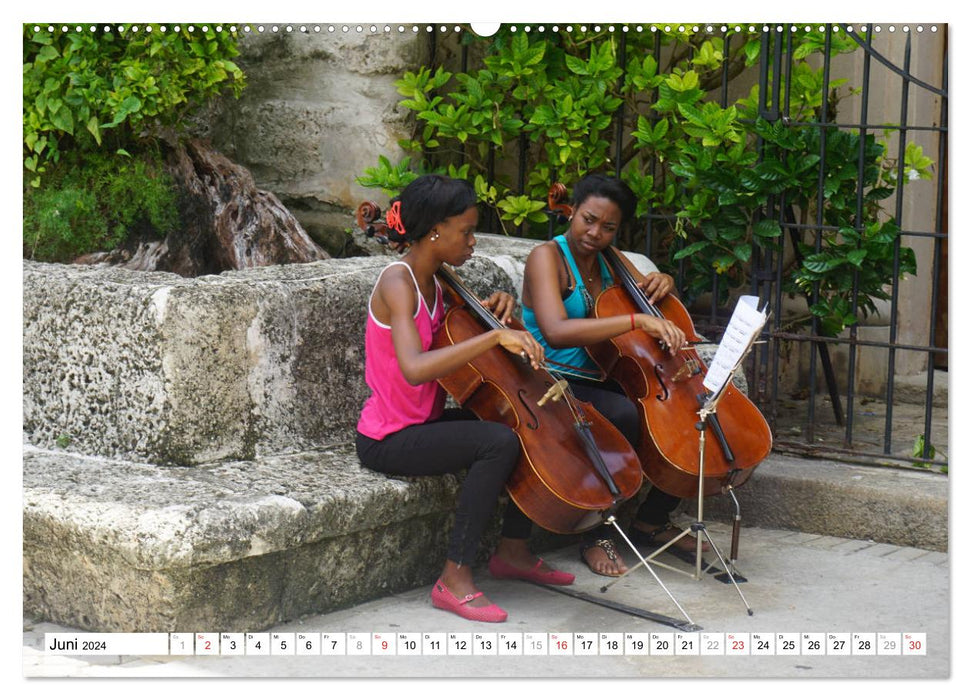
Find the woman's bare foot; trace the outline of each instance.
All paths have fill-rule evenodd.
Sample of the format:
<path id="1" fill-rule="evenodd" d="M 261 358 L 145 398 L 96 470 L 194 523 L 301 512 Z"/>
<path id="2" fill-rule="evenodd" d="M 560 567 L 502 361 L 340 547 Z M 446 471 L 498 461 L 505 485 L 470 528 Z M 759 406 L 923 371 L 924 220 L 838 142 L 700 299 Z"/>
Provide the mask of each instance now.
<path id="1" fill-rule="evenodd" d="M 593 542 L 584 544 L 581 548 L 581 558 L 593 572 L 604 576 L 617 577 L 626 572 L 628 568 L 616 548 L 612 540 L 608 539 L 599 539 Z"/>

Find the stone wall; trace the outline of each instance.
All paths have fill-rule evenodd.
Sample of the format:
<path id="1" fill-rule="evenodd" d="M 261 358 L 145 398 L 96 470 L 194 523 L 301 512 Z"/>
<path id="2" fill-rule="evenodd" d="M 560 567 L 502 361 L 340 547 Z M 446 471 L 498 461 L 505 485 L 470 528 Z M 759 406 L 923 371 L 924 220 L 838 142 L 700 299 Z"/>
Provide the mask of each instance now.
<path id="1" fill-rule="evenodd" d="M 239 62 L 249 81 L 239 100 L 223 101 L 207 127 L 214 146 L 226 155 L 249 168 L 260 187 L 275 193 L 300 221 L 306 231 L 333 254 L 343 243 L 343 232 L 352 222 L 350 212 L 363 200 L 383 197 L 380 192 L 359 186 L 354 179 L 378 163 L 379 154 L 396 163 L 402 153 L 396 142 L 410 134 L 405 111 L 397 106 L 402 97 L 393 83 L 405 73 L 428 61 L 429 39 L 422 33 L 332 31 L 322 26 L 320 32 L 267 32 L 243 35 Z"/>

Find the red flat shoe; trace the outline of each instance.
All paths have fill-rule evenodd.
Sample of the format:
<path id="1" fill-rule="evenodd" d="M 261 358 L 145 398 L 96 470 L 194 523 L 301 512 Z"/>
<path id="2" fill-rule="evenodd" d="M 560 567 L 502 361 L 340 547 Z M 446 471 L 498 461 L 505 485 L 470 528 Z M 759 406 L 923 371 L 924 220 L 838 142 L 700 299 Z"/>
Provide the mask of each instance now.
<path id="1" fill-rule="evenodd" d="M 572 574 L 557 570 L 553 570 L 544 572 L 539 570 L 543 563 L 541 557 L 532 569 L 528 570 L 515 567 L 493 554 L 488 564 L 489 572 L 493 577 L 501 579 L 519 579 L 541 584 L 562 586 L 572 584 L 576 577 Z"/>
<path id="2" fill-rule="evenodd" d="M 452 612 L 466 619 L 482 622 L 504 622 L 507 618 L 507 613 L 497 605 L 493 604 L 481 607 L 471 607 L 466 604 L 483 595 L 482 591 L 467 595 L 461 599 L 457 598 L 439 579 L 433 587 L 431 594 L 431 600 L 434 607 Z"/>

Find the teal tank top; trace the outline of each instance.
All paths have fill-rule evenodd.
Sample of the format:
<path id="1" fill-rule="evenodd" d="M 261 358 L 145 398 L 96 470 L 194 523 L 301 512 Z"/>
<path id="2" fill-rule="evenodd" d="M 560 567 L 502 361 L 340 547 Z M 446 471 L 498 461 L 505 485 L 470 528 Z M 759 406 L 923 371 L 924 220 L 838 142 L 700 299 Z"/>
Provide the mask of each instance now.
<path id="1" fill-rule="evenodd" d="M 539 328 L 535 314 L 531 308 L 524 305 L 522 317 L 524 326 L 543 347 L 551 369 L 559 373 L 568 374 L 589 379 L 600 379 L 601 372 L 583 347 L 552 348 L 543 336 Z M 587 318 L 592 312 L 592 300 L 599 292 L 613 284 L 612 275 L 602 255 L 597 254 L 603 286 L 598 292 L 586 295 L 581 275 L 566 241 L 565 235 L 559 235 L 553 239 L 558 245 L 567 263 L 573 277 L 574 287 L 563 301 L 568 318 Z"/>

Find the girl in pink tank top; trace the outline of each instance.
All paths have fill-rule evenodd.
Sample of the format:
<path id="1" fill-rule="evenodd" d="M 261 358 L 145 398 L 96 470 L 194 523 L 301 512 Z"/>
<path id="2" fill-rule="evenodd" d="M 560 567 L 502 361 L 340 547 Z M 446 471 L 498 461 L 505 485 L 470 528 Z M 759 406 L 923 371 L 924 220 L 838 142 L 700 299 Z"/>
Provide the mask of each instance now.
<path id="1" fill-rule="evenodd" d="M 413 385 L 406 380 L 398 362 L 386 361 L 366 361 L 365 380 L 372 392 L 362 409 L 357 428 L 358 432 L 368 437 L 379 440 L 408 426 L 436 420 L 442 416 L 445 400 L 444 390 L 434 381 Z M 382 277 L 391 267 L 400 266 L 411 276 L 418 304 L 413 318 L 422 353 L 430 348 L 433 336 L 445 320 L 441 288 L 435 278 L 435 293 L 431 308 L 422 294 L 410 266 L 404 260 L 394 262 L 385 268 L 379 277 L 375 291 L 380 287 Z M 391 326 L 376 319 L 372 309 L 373 292 L 369 300 L 365 334 L 366 360 L 395 357 Z"/>
<path id="2" fill-rule="evenodd" d="M 432 338 L 445 319 L 442 291 L 434 274 L 443 263 L 458 267 L 472 257 L 478 220 L 475 192 L 468 182 L 427 174 L 410 183 L 393 202 L 386 216 L 393 242 L 408 246 L 403 258 L 383 269 L 370 296 L 365 334 L 365 378 L 371 391 L 358 421 L 357 452 L 363 466 L 386 474 L 416 476 L 468 471 L 462 482 L 445 565 L 432 591 L 432 604 L 471 620 L 501 622 L 508 614 L 477 591 L 470 568 L 483 532 L 496 507 L 497 500 L 521 453 L 517 435 L 505 425 L 482 421 L 459 409 L 444 410 L 444 393 L 437 381 L 497 345 L 517 355 L 525 353 L 537 368 L 544 359 L 543 350 L 529 333 L 506 328 L 490 331 L 453 345 L 431 350 Z M 510 502 L 503 524 L 503 537 L 488 567 L 495 576 L 564 584 L 572 582 L 574 576 L 550 569 L 527 548 L 530 521 Z M 516 303 L 509 293 L 496 292 L 483 302 L 502 322 L 510 319 Z"/>

